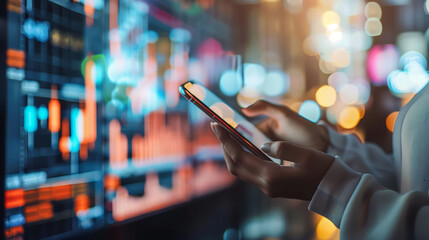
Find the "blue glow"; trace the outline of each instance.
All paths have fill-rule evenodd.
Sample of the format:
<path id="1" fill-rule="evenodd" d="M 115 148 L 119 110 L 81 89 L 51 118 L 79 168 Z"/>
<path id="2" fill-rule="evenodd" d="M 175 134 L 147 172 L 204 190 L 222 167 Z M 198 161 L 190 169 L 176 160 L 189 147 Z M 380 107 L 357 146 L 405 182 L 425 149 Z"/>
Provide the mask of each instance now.
<path id="1" fill-rule="evenodd" d="M 173 42 L 180 43 L 185 43 L 190 41 L 191 39 L 191 34 L 188 30 L 179 28 L 175 28 L 177 29 L 173 29 L 170 34 L 170 38 Z"/>
<path id="2" fill-rule="evenodd" d="M 49 23 L 44 21 L 45 22 L 36 21 L 30 18 L 24 22 L 24 23 L 22 28 L 24 33 L 27 38 L 31 39 L 35 39 L 41 42 L 45 42 L 48 40 L 49 36 L 50 25 Z"/>
<path id="3" fill-rule="evenodd" d="M 244 85 L 247 87 L 255 88 L 259 87 L 263 84 L 265 77 L 266 73 L 265 69 L 262 65 L 258 64 L 245 63 L 244 66 Z"/>
<path id="4" fill-rule="evenodd" d="M 236 72 L 233 70 L 228 70 L 223 73 L 219 81 L 220 89 L 224 95 L 229 96 L 233 96 L 237 94 L 238 92 L 242 87 L 242 80 L 240 74 Z"/>
<path id="5" fill-rule="evenodd" d="M 28 132 L 35 132 L 37 129 L 38 128 L 37 123 L 37 111 L 36 107 L 32 106 L 26 106 L 24 110 L 24 129 Z"/>
<path id="6" fill-rule="evenodd" d="M 393 93 L 399 94 L 403 93 L 407 93 L 410 89 L 408 82 L 408 78 L 406 73 L 402 71 L 398 70 L 396 70 L 394 71 L 388 75 L 387 84 L 388 82 L 388 87 L 391 91 Z"/>
<path id="7" fill-rule="evenodd" d="M 415 51 L 411 51 L 401 55 L 400 62 L 404 69 L 403 71 L 399 70 L 395 70 L 389 74 L 387 80 L 388 86 L 390 90 L 393 94 L 398 95 L 409 93 L 417 93 L 426 86 L 429 80 L 429 75 L 426 70 L 427 64 L 426 58 L 421 54 Z"/>
<path id="8" fill-rule="evenodd" d="M 42 120 L 47 120 L 49 115 L 49 111 L 48 110 L 45 106 L 40 106 L 42 107 L 39 107 L 37 114 L 39 119 Z"/>
<path id="9" fill-rule="evenodd" d="M 422 69 L 426 69 L 427 67 L 427 62 L 425 58 L 421 53 L 414 51 L 410 51 L 405 53 L 400 57 L 400 64 L 405 68 L 407 68 L 407 64 L 408 65 L 413 62 L 416 62 L 424 68 Z"/>
<path id="10" fill-rule="evenodd" d="M 308 100 L 303 102 L 299 109 L 299 110 L 298 114 L 312 122 L 317 122 L 320 120 L 321 116 L 321 110 L 319 106 L 316 102 L 311 100 Z"/>
<path id="11" fill-rule="evenodd" d="M 266 76 L 265 81 L 262 87 L 262 90 L 265 95 L 272 97 L 279 96 L 289 91 L 290 85 L 290 81 L 289 76 L 284 73 L 280 71 L 272 71 L 274 72 L 269 72 Z"/>
<path id="12" fill-rule="evenodd" d="M 153 43 L 157 42 L 159 37 L 157 32 L 153 31 L 147 31 L 144 35 L 145 41 L 149 43 Z"/>
<path id="13" fill-rule="evenodd" d="M 102 82 L 104 75 L 103 66 L 99 63 L 94 63 L 92 70 L 91 68 L 92 80 L 95 85 L 101 84 L 100 83 Z"/>
<path id="14" fill-rule="evenodd" d="M 70 142 L 71 140 L 70 148 L 70 152 L 78 152 L 79 150 L 81 140 L 82 142 L 83 136 L 83 121 L 82 114 L 81 110 L 77 108 L 73 108 L 71 111 L 71 126 L 70 124 L 71 131 Z"/>
<path id="15" fill-rule="evenodd" d="M 107 71 L 109 79 L 113 82 L 118 82 L 120 78 L 121 78 L 126 67 L 125 68 L 125 64 L 119 61 L 114 61 L 114 62 L 110 64 Z"/>

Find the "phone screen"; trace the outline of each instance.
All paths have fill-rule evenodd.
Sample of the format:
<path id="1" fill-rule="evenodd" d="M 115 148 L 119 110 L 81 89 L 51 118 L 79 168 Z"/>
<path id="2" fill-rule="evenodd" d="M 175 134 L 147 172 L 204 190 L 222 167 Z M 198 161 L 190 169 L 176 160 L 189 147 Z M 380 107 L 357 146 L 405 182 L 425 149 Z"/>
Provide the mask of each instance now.
<path id="1" fill-rule="evenodd" d="M 227 124 L 227 130 L 234 135 L 238 133 L 242 136 L 236 136 L 240 142 L 244 143 L 245 147 L 252 152 L 258 155 L 269 159 L 280 164 L 280 160 L 267 155 L 260 150 L 260 146 L 265 143 L 272 141 L 261 132 L 255 125 L 250 122 L 243 116 L 234 110 L 225 103 L 216 95 L 202 85 L 192 82 L 186 82 L 181 87 L 180 91 L 185 97 L 196 105 L 215 121 L 225 126 Z M 223 120 L 223 122 L 218 121 L 217 117 Z M 233 129 L 236 131 L 231 131 Z"/>

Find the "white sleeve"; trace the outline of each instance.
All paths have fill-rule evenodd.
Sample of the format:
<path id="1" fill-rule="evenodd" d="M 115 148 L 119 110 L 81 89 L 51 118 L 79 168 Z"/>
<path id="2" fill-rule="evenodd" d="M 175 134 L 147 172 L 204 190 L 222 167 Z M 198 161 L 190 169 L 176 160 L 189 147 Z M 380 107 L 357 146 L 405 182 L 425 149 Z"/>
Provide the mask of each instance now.
<path id="1" fill-rule="evenodd" d="M 335 225 L 341 229 L 340 233 L 340 237 L 346 239 L 429 239 L 429 229 L 426 222 L 429 218 L 429 197 L 423 193 L 416 191 L 400 194 L 394 191 L 387 189 L 380 185 L 372 175 L 359 173 L 350 168 L 337 156 L 333 163 L 322 180 L 309 205 L 309 210 L 313 211 L 331 220 Z"/>
<path id="2" fill-rule="evenodd" d="M 322 123 L 328 130 L 330 145 L 328 146 L 327 153 L 334 156 L 338 156 L 351 168 L 356 171 L 363 173 L 369 173 L 375 177 L 379 183 L 390 189 L 397 190 L 398 186 L 395 166 L 393 160 L 393 155 L 387 154 L 379 147 L 371 143 L 361 143 L 357 137 L 353 135 L 344 135 L 337 132 L 327 125 Z"/>

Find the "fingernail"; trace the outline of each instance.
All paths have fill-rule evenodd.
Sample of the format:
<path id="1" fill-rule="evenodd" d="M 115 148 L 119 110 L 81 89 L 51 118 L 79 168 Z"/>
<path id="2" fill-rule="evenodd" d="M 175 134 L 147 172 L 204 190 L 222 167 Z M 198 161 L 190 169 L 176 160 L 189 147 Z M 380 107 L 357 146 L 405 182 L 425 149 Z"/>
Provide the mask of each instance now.
<path id="1" fill-rule="evenodd" d="M 265 152 L 266 153 L 270 153 L 271 151 L 271 147 L 272 143 L 265 143 L 261 146 L 261 150 Z"/>
<path id="2" fill-rule="evenodd" d="M 217 135 L 217 130 L 214 122 L 212 122 L 210 123 L 212 131 Z"/>

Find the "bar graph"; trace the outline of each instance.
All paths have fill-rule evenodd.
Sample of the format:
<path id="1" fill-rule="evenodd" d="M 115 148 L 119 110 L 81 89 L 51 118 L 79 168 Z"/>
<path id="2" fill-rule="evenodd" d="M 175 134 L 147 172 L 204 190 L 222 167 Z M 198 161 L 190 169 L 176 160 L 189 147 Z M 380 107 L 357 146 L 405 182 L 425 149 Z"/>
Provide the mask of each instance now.
<path id="1" fill-rule="evenodd" d="M 5 163 L 5 238 L 10 239 L 55 239 L 74 236 L 87 229 L 101 227 L 174 206 L 210 192 L 230 186 L 234 179 L 226 170 L 220 145 L 208 126 L 207 119 L 195 120 L 187 102 L 179 96 L 178 86 L 190 78 L 190 61 L 204 69 L 203 62 L 198 55 L 198 46 L 209 36 L 197 35 L 184 25 L 162 3 L 135 0 L 87 1 L 82 0 L 64 1 L 7 0 L 7 35 L 9 40 L 5 50 L 7 93 L 7 148 Z M 149 27 L 152 21 L 158 21 L 155 27 Z M 205 74 L 206 83 L 210 86 L 209 76 Z"/>

